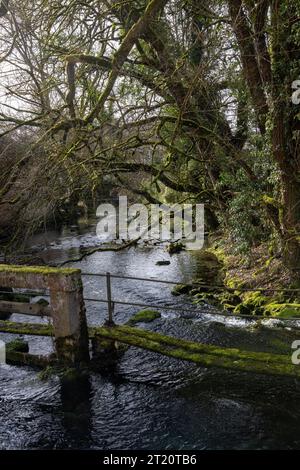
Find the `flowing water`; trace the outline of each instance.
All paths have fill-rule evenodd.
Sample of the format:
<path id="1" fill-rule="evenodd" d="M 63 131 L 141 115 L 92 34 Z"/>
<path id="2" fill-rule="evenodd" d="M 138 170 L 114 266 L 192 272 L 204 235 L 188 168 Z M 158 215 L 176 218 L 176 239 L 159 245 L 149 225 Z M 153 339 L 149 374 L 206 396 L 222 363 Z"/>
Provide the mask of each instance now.
<path id="1" fill-rule="evenodd" d="M 36 371 L 26 367 L 0 366 L 1 395 L 0 400 L 0 449 L 151 449 L 159 450 L 168 449 L 265 449 L 300 448 L 300 385 L 297 380 L 213 369 L 205 369 L 192 364 L 130 347 L 111 370 L 105 374 L 92 373 L 88 376 L 80 378 L 72 386 L 55 376 L 43 381 Z M 225 346 L 264 351 L 288 352 L 292 340 L 299 339 L 299 334 L 288 329 L 270 328 L 253 328 L 253 322 L 223 317 L 210 311 L 208 306 L 194 307 L 186 296 L 173 297 L 170 285 L 140 281 L 113 279 L 113 298 L 124 301 L 159 305 L 162 317 L 146 327 L 175 336 Z M 117 252 L 97 252 L 81 261 L 69 263 L 89 273 L 104 273 L 108 271 L 115 274 L 185 282 L 191 280 L 201 268 L 201 258 L 195 253 L 183 252 L 170 257 L 162 247 L 139 247 Z M 52 232 L 34 237 L 30 243 L 30 251 L 52 264 L 76 257 L 83 248 L 97 244 L 94 227 L 73 226 L 63 229 L 60 233 Z M 104 278 L 83 276 L 85 297 L 103 299 L 106 295 Z M 101 324 L 107 316 L 107 306 L 101 302 L 86 302 L 89 325 Z M 28 338 L 31 353 L 49 353 L 53 347 L 51 338 Z M 139 308 L 118 305 L 115 312 L 117 322 L 123 323 Z M 13 314 L 12 320 L 28 321 L 28 317 Z M 155 265 L 158 260 L 170 260 L 168 267 Z M 167 306 L 181 308 L 182 312 L 162 309 Z M 0 335 L 1 340 L 10 341 L 14 335 Z M 192 311 L 184 311 L 184 307 Z M 29 321 L 45 321 L 35 319 Z"/>

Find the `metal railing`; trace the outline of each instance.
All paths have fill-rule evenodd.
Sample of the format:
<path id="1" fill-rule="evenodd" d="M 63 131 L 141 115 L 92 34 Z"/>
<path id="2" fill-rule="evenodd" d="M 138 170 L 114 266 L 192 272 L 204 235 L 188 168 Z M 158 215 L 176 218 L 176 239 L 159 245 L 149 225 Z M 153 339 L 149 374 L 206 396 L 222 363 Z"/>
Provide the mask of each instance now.
<path id="1" fill-rule="evenodd" d="M 114 274 L 109 273 L 111 278 L 144 281 L 148 282 L 161 283 L 173 285 L 183 285 L 193 288 L 201 287 L 205 288 L 209 288 L 219 290 L 225 290 L 231 292 L 237 291 L 246 292 L 300 292 L 300 288 L 271 288 L 267 287 L 263 288 L 232 287 L 232 288 L 224 285 L 210 284 L 206 284 L 200 281 L 191 283 L 187 283 L 183 282 L 166 280 L 141 277 L 134 276 L 130 276 Z M 81 272 L 82 276 L 107 277 L 107 273 L 97 273 Z"/>
<path id="2" fill-rule="evenodd" d="M 98 273 L 82 272 L 81 276 L 88 276 L 106 278 L 107 294 L 107 299 L 97 299 L 85 297 L 86 302 L 87 301 L 108 303 L 108 324 L 114 324 L 113 315 L 115 309 L 115 305 L 132 306 L 137 307 L 158 309 L 162 310 L 185 313 L 197 314 L 197 303 L 193 309 L 187 307 L 167 306 L 163 306 L 158 304 L 135 302 L 129 302 L 112 299 L 112 290 L 111 285 L 112 279 L 120 279 L 138 281 L 158 283 L 177 286 L 182 285 L 192 288 L 203 288 L 225 290 L 230 292 L 239 291 L 245 292 L 250 291 L 256 292 L 257 291 L 265 292 L 270 291 L 274 292 L 279 291 L 300 292 L 300 289 L 292 289 L 246 288 L 229 288 L 225 286 L 217 285 L 209 285 L 201 282 L 193 283 L 186 283 L 175 281 L 142 277 L 135 276 L 131 276 L 108 273 Z M 235 318 L 255 320 L 258 319 L 266 319 L 265 315 L 249 315 L 245 314 L 241 315 L 236 314 L 209 306 L 209 307 L 205 312 L 203 309 L 198 313 L 209 315 L 217 315 L 229 318 Z M 294 317 L 280 319 L 284 321 L 298 320 L 300 317 Z"/>
<path id="3" fill-rule="evenodd" d="M 279 291 L 284 292 L 300 292 L 300 289 L 296 289 L 256 288 L 244 288 L 240 287 L 234 288 L 230 288 L 226 286 L 207 284 L 200 282 L 187 283 L 169 280 L 114 274 L 109 272 L 105 273 L 101 273 L 81 272 L 81 276 L 106 278 L 106 299 L 84 296 L 84 300 L 88 302 L 103 303 L 107 304 L 108 316 L 106 324 L 110 325 L 114 325 L 114 314 L 116 305 L 131 307 L 149 308 L 182 313 L 199 313 L 203 315 L 216 315 L 234 319 L 234 318 L 255 320 L 269 318 L 263 315 L 257 315 L 237 314 L 214 307 L 207 304 L 207 310 L 201 309 L 201 313 L 196 311 L 200 308 L 198 304 L 194 304 L 194 308 L 173 306 L 139 302 L 130 302 L 114 299 L 112 295 L 112 279 L 120 279 L 134 281 L 138 281 L 177 286 L 183 285 L 192 289 L 201 287 L 206 289 L 221 290 L 231 292 L 239 291 L 242 292 L 275 292 Z M 0 294 L 11 294 L 18 293 L 29 298 L 39 296 L 49 298 L 49 293 L 40 291 L 20 292 L 12 292 L 1 290 Z M 288 317 L 279 319 L 283 321 L 300 320 L 300 314 L 299 317 Z"/>

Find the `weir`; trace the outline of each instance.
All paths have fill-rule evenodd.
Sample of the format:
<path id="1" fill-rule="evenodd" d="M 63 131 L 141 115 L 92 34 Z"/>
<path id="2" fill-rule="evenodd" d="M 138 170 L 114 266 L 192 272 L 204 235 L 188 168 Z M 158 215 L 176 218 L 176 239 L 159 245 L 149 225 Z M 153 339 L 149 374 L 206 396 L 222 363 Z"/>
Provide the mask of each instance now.
<path id="1" fill-rule="evenodd" d="M 296 377 L 300 377 L 300 367 L 292 364 L 290 355 L 277 354 L 249 351 L 231 348 L 222 348 L 217 346 L 190 341 L 168 336 L 155 332 L 126 325 L 115 325 L 112 320 L 113 305 L 110 289 L 110 275 L 108 285 L 108 301 L 109 320 L 105 325 L 98 327 L 87 327 L 81 278 L 81 271 L 77 269 L 64 269 L 0 265 L 0 286 L 8 288 L 29 288 L 50 289 L 50 305 L 46 307 L 42 305 L 14 302 L 0 301 L 0 311 L 24 313 L 30 315 L 45 315 L 52 319 L 52 324 L 45 324 L 12 322 L 8 320 L 0 320 L 0 332 L 4 333 L 55 337 L 56 357 L 33 356 L 27 353 L 8 349 L 7 357 L 9 362 L 44 366 L 50 363 L 69 363 L 76 364 L 89 361 L 89 337 L 92 341 L 94 346 L 106 341 L 110 346 L 105 354 L 113 354 L 113 349 L 120 343 L 140 348 L 180 360 L 188 361 L 203 367 L 214 367 L 231 370 L 264 374 Z"/>

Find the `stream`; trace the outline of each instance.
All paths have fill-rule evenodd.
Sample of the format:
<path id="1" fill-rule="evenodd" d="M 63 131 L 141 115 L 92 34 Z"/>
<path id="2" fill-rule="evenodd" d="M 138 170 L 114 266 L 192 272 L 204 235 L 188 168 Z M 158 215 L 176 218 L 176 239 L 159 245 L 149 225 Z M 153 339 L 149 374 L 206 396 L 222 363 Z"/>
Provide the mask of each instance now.
<path id="1" fill-rule="evenodd" d="M 0 449 L 99 449 L 103 450 L 130 449 L 162 450 L 241 449 L 300 449 L 300 383 L 295 379 L 204 368 L 189 363 L 131 347 L 124 354 L 112 370 L 105 374 L 92 373 L 82 378 L 72 390 L 56 375 L 42 381 L 37 371 L 27 367 L 0 366 L 1 395 L 0 400 Z M 170 335 L 217 345 L 260 351 L 289 352 L 293 340 L 299 339 L 299 333 L 288 328 L 280 328 L 271 325 L 255 329 L 256 321 L 220 316 L 208 306 L 194 306 L 187 296 L 174 297 L 171 293 L 172 285 L 124 279 L 112 279 L 113 298 L 122 301 L 157 305 L 162 317 L 147 325 L 139 325 Z M 77 267 L 86 273 L 106 273 L 189 283 L 201 267 L 201 258 L 197 252 L 181 252 L 170 257 L 163 246 L 137 246 L 117 252 L 97 252 L 78 262 L 72 262 L 67 265 Z M 32 237 L 27 249 L 51 265 L 79 256 L 82 249 L 99 244 L 94 225 L 77 224 L 72 226 Z M 83 277 L 85 296 L 89 298 L 106 299 L 105 278 L 88 276 Z M 106 303 L 86 301 L 88 325 L 100 325 L 107 317 Z M 30 344 L 30 352 L 34 354 L 50 353 L 53 349 L 52 339 L 22 336 Z M 124 323 L 139 307 L 116 305 L 115 318 L 118 323 Z M 29 322 L 28 317 L 14 314 L 10 320 Z M 7 342 L 17 336 L 0 334 L 0 339 Z M 158 266 L 155 262 L 169 259 L 170 265 Z M 163 309 L 167 307 L 183 308 L 182 312 Z M 31 317 L 30 322 L 47 321 Z"/>

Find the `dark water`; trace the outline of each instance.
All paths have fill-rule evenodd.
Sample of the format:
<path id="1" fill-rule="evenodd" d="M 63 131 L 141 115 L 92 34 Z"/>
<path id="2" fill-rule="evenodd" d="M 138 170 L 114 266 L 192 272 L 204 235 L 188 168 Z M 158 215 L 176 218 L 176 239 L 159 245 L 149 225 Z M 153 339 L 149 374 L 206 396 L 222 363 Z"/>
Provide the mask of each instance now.
<path id="1" fill-rule="evenodd" d="M 134 348 L 130 348 L 111 372 L 105 375 L 95 374 L 80 378 L 75 386 L 54 377 L 42 382 L 35 370 L 5 365 L 0 366 L 1 395 L 0 400 L 0 449 L 64 448 L 83 449 L 265 449 L 300 448 L 300 384 L 296 380 L 201 368 L 191 364 Z M 299 338 L 299 333 L 279 328 L 253 328 L 253 322 L 229 319 L 210 313 L 206 306 L 191 314 L 160 310 L 164 316 L 152 324 L 152 329 L 180 337 L 193 339 L 209 343 L 255 350 L 284 352 L 289 353 L 291 341 Z M 200 258 L 194 253 L 181 253 L 170 258 L 163 248 L 140 248 L 123 251 L 96 253 L 79 263 L 70 263 L 86 272 L 110 272 L 118 274 L 184 281 L 189 281 L 199 268 Z M 31 241 L 31 249 L 51 263 L 75 257 L 84 246 L 92 246 L 98 242 L 92 229 L 74 226 L 58 234 L 54 232 L 47 235 L 47 240 L 37 237 Z M 193 308 L 186 297 L 177 298 L 171 295 L 169 286 L 138 281 L 113 280 L 113 298 L 126 301 Z M 105 287 L 103 279 L 86 276 L 84 280 L 85 294 L 90 297 L 105 298 Z M 105 304 L 87 302 L 89 324 L 100 324 L 107 317 Z M 52 339 L 29 337 L 32 353 L 50 352 L 52 348 Z M 138 308 L 118 306 L 116 310 L 117 321 L 123 323 Z M 156 266 L 156 260 L 171 259 L 170 266 Z M 28 317 L 13 315 L 12 320 L 28 321 Z M 2 335 L 1 339 L 10 340 L 14 335 Z"/>

